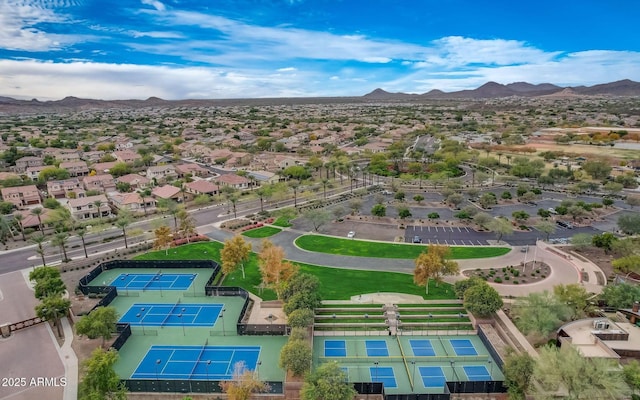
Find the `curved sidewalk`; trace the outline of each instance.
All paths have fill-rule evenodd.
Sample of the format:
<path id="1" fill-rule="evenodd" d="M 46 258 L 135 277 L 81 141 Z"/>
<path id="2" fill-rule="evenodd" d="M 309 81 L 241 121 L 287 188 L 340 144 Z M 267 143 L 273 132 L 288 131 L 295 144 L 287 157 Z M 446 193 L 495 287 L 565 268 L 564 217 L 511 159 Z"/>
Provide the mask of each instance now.
<path id="1" fill-rule="evenodd" d="M 538 241 L 536 246 L 530 246 L 528 253 L 519 252 L 519 246 L 503 256 L 488 258 L 457 260 L 461 270 L 481 268 L 498 268 L 515 265 L 520 265 L 527 253 L 527 261 L 533 260 L 535 254 L 536 261 L 541 261 L 550 265 L 552 270 L 551 275 L 542 281 L 530 284 L 510 285 L 490 283 L 501 295 L 518 297 L 545 290 L 552 291 L 554 286 L 561 284 L 583 283 L 588 292 L 598 293 L 602 290 L 602 286 L 597 285 L 597 273 L 603 274 L 598 267 L 593 263 L 575 258 L 561 250 L 542 241 Z M 268 239 L 284 249 L 287 259 L 298 262 L 331 267 L 366 270 L 398 272 L 412 274 L 415 266 L 413 259 L 389 259 L 365 257 L 343 256 L 303 250 L 294 245 L 295 239 L 307 232 L 300 232 L 290 229 L 286 229 Z M 215 240 L 223 241 L 233 236 L 230 232 L 224 231 L 216 228 L 202 233 Z M 465 277 L 461 274 L 453 277 L 446 277 L 445 281 L 452 283 Z M 245 238 L 248 242 L 252 243 L 254 250 L 258 248 L 261 240 Z M 582 270 L 588 277 L 588 282 L 582 282 L 581 275 Z"/>

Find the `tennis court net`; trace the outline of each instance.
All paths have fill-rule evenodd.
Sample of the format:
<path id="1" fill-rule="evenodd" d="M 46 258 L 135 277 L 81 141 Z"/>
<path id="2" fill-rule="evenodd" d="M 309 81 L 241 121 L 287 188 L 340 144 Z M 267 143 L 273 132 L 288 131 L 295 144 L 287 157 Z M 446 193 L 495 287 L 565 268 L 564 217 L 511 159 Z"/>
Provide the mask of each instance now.
<path id="1" fill-rule="evenodd" d="M 170 311 L 165 317 L 160 326 L 163 327 L 179 305 L 180 303 L 180 299 L 179 297 L 177 301 L 171 309 Z"/>
<path id="2" fill-rule="evenodd" d="M 143 292 L 152 284 L 154 280 L 158 279 L 162 274 L 162 272 L 160 269 L 157 274 L 152 277 L 144 286 L 142 290 Z"/>
<path id="3" fill-rule="evenodd" d="M 189 375 L 190 378 L 192 378 L 202 357 L 208 345 L 208 337 L 202 347 L 200 352 L 197 358 Z"/>

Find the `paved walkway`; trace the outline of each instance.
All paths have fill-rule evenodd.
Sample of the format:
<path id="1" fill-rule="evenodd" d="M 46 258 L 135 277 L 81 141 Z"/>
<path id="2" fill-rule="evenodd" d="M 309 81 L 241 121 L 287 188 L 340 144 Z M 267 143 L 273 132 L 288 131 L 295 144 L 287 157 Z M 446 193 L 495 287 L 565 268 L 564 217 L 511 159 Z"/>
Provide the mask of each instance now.
<path id="1" fill-rule="evenodd" d="M 602 290 L 602 286 L 597 285 L 597 273 L 604 275 L 597 265 L 570 255 L 558 247 L 552 246 L 542 241 L 538 241 L 536 246 L 530 246 L 528 252 L 523 254 L 518 246 L 505 255 L 497 257 L 466 260 L 458 260 L 461 271 L 469 269 L 484 268 L 500 268 L 519 264 L 524 261 L 530 262 L 534 259 L 550 265 L 552 271 L 549 277 L 541 281 L 529 284 L 511 285 L 490 283 L 502 296 L 525 296 L 531 293 L 547 290 L 552 291 L 554 286 L 562 284 L 582 283 L 589 292 L 598 293 Z M 406 259 L 388 259 L 364 257 L 343 256 L 314 252 L 303 250 L 294 245 L 295 238 L 307 233 L 290 229 L 286 229 L 281 232 L 269 238 L 274 244 L 283 248 L 288 260 L 311 264 L 342 268 L 378 271 L 387 271 L 407 273 L 412 274 L 415 266 L 414 260 Z M 212 225 L 202 227 L 200 232 L 215 240 L 223 242 L 234 235 L 230 232 L 219 229 Z M 259 250 L 261 239 L 244 238 L 252 244 L 254 251 Z M 446 281 L 452 283 L 465 277 L 461 274 L 453 277 L 446 277 Z M 588 275 L 588 280 L 582 281 L 581 271 Z"/>

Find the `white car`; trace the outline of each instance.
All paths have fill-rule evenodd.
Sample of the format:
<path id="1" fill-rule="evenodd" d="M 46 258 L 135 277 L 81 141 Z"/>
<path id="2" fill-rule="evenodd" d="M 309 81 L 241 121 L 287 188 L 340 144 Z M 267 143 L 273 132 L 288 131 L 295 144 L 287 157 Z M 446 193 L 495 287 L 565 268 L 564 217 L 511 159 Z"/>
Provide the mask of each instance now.
<path id="1" fill-rule="evenodd" d="M 355 232 L 354 231 L 350 231 L 349 233 L 348 231 L 347 237 L 350 238 L 354 238 L 355 234 Z"/>

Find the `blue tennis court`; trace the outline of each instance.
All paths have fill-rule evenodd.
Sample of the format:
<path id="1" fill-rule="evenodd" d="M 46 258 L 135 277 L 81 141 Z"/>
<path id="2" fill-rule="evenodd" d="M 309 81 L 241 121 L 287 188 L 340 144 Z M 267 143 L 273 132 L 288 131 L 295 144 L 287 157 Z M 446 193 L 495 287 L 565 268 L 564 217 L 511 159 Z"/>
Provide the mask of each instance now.
<path id="1" fill-rule="evenodd" d="M 135 273 L 123 273 L 118 276 L 109 284 L 119 289 L 132 290 L 149 290 L 153 291 L 158 290 L 187 290 L 198 275 L 196 274 L 166 274 L 159 272 L 155 274 Z"/>
<path id="2" fill-rule="evenodd" d="M 469 381 L 491 381 L 492 378 L 489 372 L 485 366 L 462 366 Z"/>
<path id="3" fill-rule="evenodd" d="M 446 380 L 444 373 L 441 367 L 437 366 L 419 366 L 418 369 L 423 382 L 424 387 L 429 388 L 441 388 L 445 386 Z"/>
<path id="4" fill-rule="evenodd" d="M 261 350 L 261 346 L 165 346 L 157 345 L 151 347 L 130 378 L 134 379 L 197 380 L 232 380 L 236 363 L 243 362 L 246 369 L 255 371 Z"/>
<path id="5" fill-rule="evenodd" d="M 324 343 L 324 353 L 325 357 L 346 357 L 346 342 L 343 340 L 326 340 Z"/>
<path id="6" fill-rule="evenodd" d="M 185 303 L 167 304 L 155 304 L 137 303 L 132 305 L 126 313 L 119 320 L 120 323 L 128 323 L 134 326 L 214 326 L 223 308 L 223 304 L 189 304 Z"/>
<path id="7" fill-rule="evenodd" d="M 394 372 L 392 367 L 385 367 L 375 366 L 370 368 L 371 380 L 373 382 L 379 382 L 383 383 L 385 388 L 396 388 L 397 385 Z"/>
<path id="8" fill-rule="evenodd" d="M 366 340 L 365 343 L 367 355 L 369 357 L 389 356 L 389 354 L 386 341 L 382 340 Z"/>
<path id="9" fill-rule="evenodd" d="M 450 339 L 451 346 L 452 346 L 457 356 L 473 356 L 478 355 L 477 351 L 471 341 L 467 339 Z"/>
<path id="10" fill-rule="evenodd" d="M 435 356 L 435 351 L 432 345 L 431 340 L 423 339 L 410 339 L 409 342 L 413 352 L 414 356 Z"/>

